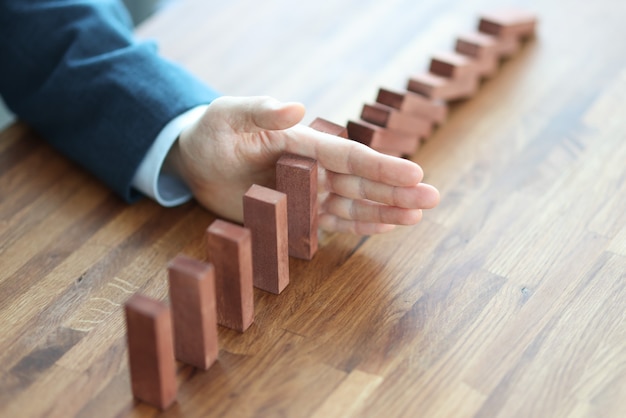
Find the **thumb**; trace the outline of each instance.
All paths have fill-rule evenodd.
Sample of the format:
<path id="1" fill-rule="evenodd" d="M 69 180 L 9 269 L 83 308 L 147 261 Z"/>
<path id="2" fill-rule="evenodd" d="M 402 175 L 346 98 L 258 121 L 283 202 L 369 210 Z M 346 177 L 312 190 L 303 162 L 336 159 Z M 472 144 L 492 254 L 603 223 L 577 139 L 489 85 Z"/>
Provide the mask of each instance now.
<path id="1" fill-rule="evenodd" d="M 229 120 L 231 128 L 236 131 L 241 132 L 253 133 L 265 130 L 281 130 L 290 128 L 300 122 L 304 116 L 305 112 L 304 106 L 300 103 L 290 102 L 283 103 L 273 98 L 265 96 L 257 96 L 253 97 L 222 97 L 213 102 L 214 105 L 219 105 L 219 110 L 225 120 Z"/>

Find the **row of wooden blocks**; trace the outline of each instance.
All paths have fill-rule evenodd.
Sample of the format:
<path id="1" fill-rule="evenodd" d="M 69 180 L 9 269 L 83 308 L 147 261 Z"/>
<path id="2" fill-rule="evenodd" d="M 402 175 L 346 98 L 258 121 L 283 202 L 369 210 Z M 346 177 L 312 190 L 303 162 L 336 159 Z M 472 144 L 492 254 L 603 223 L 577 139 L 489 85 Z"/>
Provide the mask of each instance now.
<path id="1" fill-rule="evenodd" d="M 218 356 L 218 324 L 243 333 L 254 321 L 253 287 L 279 295 L 289 283 L 289 256 L 310 260 L 317 251 L 317 161 L 294 155 L 283 155 L 276 164 L 276 190 L 253 184 L 243 198 L 244 226 L 217 219 L 206 230 L 207 261 L 199 261 L 180 254 L 168 264 L 170 306 L 140 294 L 133 295 L 125 304 L 132 391 L 136 398 L 162 409 L 172 404 L 176 397 L 176 359 L 191 366 L 207 370 Z M 380 88 L 376 103 L 364 105 L 360 121 L 349 121 L 346 128 L 318 117 L 309 126 L 320 131 L 361 142 L 379 151 L 398 156 L 409 155 L 416 151 L 421 139 L 427 138 L 435 126 L 444 122 L 447 114 L 447 101 L 467 98 L 474 94 L 481 80 L 494 74 L 501 58 L 510 56 L 519 49 L 521 42 L 534 33 L 536 18 L 528 12 L 508 12 L 482 15 L 477 32 L 461 36 L 457 40 L 455 53 L 439 54 L 432 58 L 429 72 L 412 76 L 408 82 L 407 91 L 400 92 Z"/>
<path id="2" fill-rule="evenodd" d="M 396 156 L 407 156 L 416 153 L 421 142 L 429 137 L 436 126 L 440 126 L 447 119 L 448 109 L 447 103 L 470 98 L 476 93 L 482 80 L 495 76 L 501 60 L 512 56 L 520 49 L 523 42 L 534 35 L 537 21 L 536 15 L 526 11 L 509 9 L 483 14 L 479 20 L 476 31 L 463 34 L 456 39 L 455 51 L 438 53 L 432 57 L 428 71 L 412 75 L 407 82 L 405 91 L 380 87 L 375 102 L 364 104 L 358 121 L 349 120 L 346 127 L 319 118 L 311 125 L 322 131 L 361 142 L 380 152 Z"/>
<path id="3" fill-rule="evenodd" d="M 244 213 L 244 226 L 217 219 L 206 230 L 207 261 L 201 261 L 180 254 L 168 264 L 170 306 L 141 294 L 134 294 L 125 304 L 131 385 L 134 397 L 163 410 L 172 404 L 176 397 L 175 359 L 206 371 L 216 359 L 218 352 L 217 324 L 243 332 L 254 322 L 254 287 L 279 295 L 289 283 L 289 256 L 310 260 L 317 250 L 317 161 L 293 155 L 283 155 L 276 164 L 277 190 L 253 184 L 243 197 Z"/>

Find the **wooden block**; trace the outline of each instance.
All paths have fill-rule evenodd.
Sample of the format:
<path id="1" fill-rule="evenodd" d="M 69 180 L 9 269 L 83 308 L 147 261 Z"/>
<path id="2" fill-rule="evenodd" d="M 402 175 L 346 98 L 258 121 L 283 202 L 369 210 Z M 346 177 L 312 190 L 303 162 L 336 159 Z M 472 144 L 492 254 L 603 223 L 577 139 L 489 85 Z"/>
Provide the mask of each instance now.
<path id="1" fill-rule="evenodd" d="M 456 52 L 474 58 L 478 74 L 482 77 L 488 78 L 493 76 L 497 71 L 499 63 L 499 56 L 497 50 L 497 39 L 493 36 L 477 32 L 471 32 L 460 35 L 457 39 L 455 46 Z"/>
<path id="2" fill-rule="evenodd" d="M 253 323 L 254 317 L 253 275 L 251 233 L 248 229 L 232 223 L 217 219 L 207 229 L 206 237 L 207 245 L 207 259 L 214 266 L 215 274 L 218 324 L 242 332 L 243 332 Z"/>
<path id="3" fill-rule="evenodd" d="M 163 410 L 167 408 L 175 401 L 177 392 L 176 374 L 170 309 L 163 303 L 139 294 L 134 294 L 125 304 L 128 350 L 132 392 L 136 398 Z"/>
<path id="4" fill-rule="evenodd" d="M 177 360 L 204 370 L 208 369 L 218 357 L 218 339 L 214 268 L 211 264 L 205 263 L 183 255 L 178 255 L 168 264 L 169 278 L 169 295 L 172 313 L 175 353 Z"/>
<path id="5" fill-rule="evenodd" d="M 503 38 L 512 37 L 520 39 L 525 39 L 534 36 L 537 22 L 537 18 L 535 14 L 529 12 L 524 10 L 511 8 L 498 10 L 481 14 L 479 21 L 479 31 L 485 33 L 493 35 L 499 38 Z"/>
<path id="6" fill-rule="evenodd" d="M 494 38 L 497 40 L 496 49 L 496 53 L 499 59 L 503 59 L 508 58 L 514 55 L 521 49 L 522 43 L 520 39 L 511 35 L 506 37 Z"/>
<path id="7" fill-rule="evenodd" d="M 445 88 L 451 82 L 447 78 L 429 73 L 420 73 L 412 76 L 407 83 L 407 89 L 410 91 L 421 94 L 429 98 L 443 99 Z"/>
<path id="8" fill-rule="evenodd" d="M 421 94 L 429 98 L 450 101 L 466 99 L 473 96 L 478 89 L 480 79 L 473 74 L 467 75 L 461 78 L 451 79 L 430 73 L 420 73 L 411 76 L 407 84 L 407 90 Z"/>
<path id="9" fill-rule="evenodd" d="M 479 32 L 467 32 L 458 36 L 455 48 L 457 52 L 476 58 L 480 58 L 484 53 L 492 53 L 496 51 L 497 38 L 491 35 Z"/>
<path id="10" fill-rule="evenodd" d="M 276 165 L 276 189 L 287 195 L 288 227 L 289 255 L 296 258 L 311 260 L 318 249 L 318 238 L 317 234 L 318 224 L 317 191 L 318 185 L 318 166 L 317 161 L 309 158 L 289 154 L 281 156 Z"/>
<path id="11" fill-rule="evenodd" d="M 362 120 L 358 121 L 349 121 L 347 125 L 349 138 L 367 145 L 376 150 L 391 155 L 410 155 L 415 153 L 419 146 L 419 136 L 389 130 Z"/>
<path id="12" fill-rule="evenodd" d="M 430 99 L 420 94 L 408 91 L 395 91 L 388 89 L 380 88 L 377 95 L 376 102 L 392 107 L 404 113 L 410 114 L 426 118 L 434 123 L 441 124 L 447 119 L 448 107 L 444 101 Z"/>
<path id="13" fill-rule="evenodd" d="M 421 138 L 426 138 L 432 134 L 433 122 L 421 117 L 407 113 L 403 113 L 395 108 L 378 103 L 373 104 L 364 104 L 361 114 L 361 119 L 365 121 L 388 129 L 405 133 L 411 135 L 416 135 Z"/>
<path id="14" fill-rule="evenodd" d="M 475 61 L 470 57 L 454 52 L 441 52 L 434 55 L 431 60 L 429 71 L 430 73 L 449 78 L 458 79 L 471 76 L 477 76 L 477 70 Z"/>
<path id="15" fill-rule="evenodd" d="M 502 58 L 506 58 L 512 56 L 521 48 L 521 44 L 524 39 L 534 36 L 537 20 L 535 15 L 527 11 L 516 9 L 502 9 L 502 10 L 485 13 L 480 16 L 478 28 L 479 32 L 492 35 L 497 39 L 497 45 L 496 50 L 498 55 Z"/>
<path id="16" fill-rule="evenodd" d="M 309 126 L 312 128 L 322 132 L 341 137 L 348 139 L 347 129 L 342 126 L 329 121 L 318 117 L 311 122 Z"/>
<path id="17" fill-rule="evenodd" d="M 253 185 L 248 190 L 243 197 L 244 215 L 244 225 L 250 229 L 252 237 L 253 281 L 255 287 L 276 294 L 280 294 L 289 282 L 288 235 L 287 202 L 287 196 L 283 193 L 263 186 Z"/>

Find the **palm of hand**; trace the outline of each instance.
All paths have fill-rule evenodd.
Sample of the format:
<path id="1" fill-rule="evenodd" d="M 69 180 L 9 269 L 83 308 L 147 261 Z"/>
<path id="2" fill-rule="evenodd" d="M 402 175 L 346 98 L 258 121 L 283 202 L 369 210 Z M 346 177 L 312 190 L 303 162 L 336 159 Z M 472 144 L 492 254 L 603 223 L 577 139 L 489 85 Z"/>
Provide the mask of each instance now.
<path id="1" fill-rule="evenodd" d="M 323 134 L 298 124 L 304 115 L 304 108 L 298 104 L 282 104 L 270 98 L 240 98 L 224 97 L 213 102 L 201 120 L 181 134 L 176 149 L 175 165 L 199 202 L 219 216 L 241 222 L 243 217 L 242 196 L 253 183 L 270 187 L 275 186 L 275 163 L 284 152 L 291 152 L 318 160 L 323 178 L 320 225 L 324 229 L 367 234 L 388 231 L 395 224 L 415 224 L 421 219 L 421 209 L 435 206 L 439 200 L 438 192 L 433 187 L 420 183 L 422 176 L 421 168 L 412 162 L 383 155 L 355 142 Z"/>

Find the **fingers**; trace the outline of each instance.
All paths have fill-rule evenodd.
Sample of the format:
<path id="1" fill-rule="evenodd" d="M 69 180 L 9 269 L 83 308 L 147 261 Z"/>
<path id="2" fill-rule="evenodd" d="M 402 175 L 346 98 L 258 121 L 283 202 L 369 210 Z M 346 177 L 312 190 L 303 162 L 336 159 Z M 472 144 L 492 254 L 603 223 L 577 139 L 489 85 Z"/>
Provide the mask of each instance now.
<path id="1" fill-rule="evenodd" d="M 357 235 L 372 235 L 391 231 L 396 227 L 395 225 L 376 223 L 361 222 L 357 221 L 342 219 L 333 215 L 327 214 L 322 214 L 319 219 L 319 225 L 320 229 L 331 232 L 351 233 Z"/>
<path id="2" fill-rule="evenodd" d="M 435 207 L 439 201 L 439 193 L 437 189 L 427 184 L 422 183 L 408 187 L 391 186 L 352 175 L 341 174 L 328 171 L 325 171 L 325 189 L 330 192 L 352 199 L 364 199 L 402 208 L 415 209 L 430 209 Z"/>
<path id="3" fill-rule="evenodd" d="M 346 139 L 323 133 L 302 125 L 295 125 L 289 132 L 286 145 L 286 151 L 315 159 L 325 168 L 336 173 L 350 174 L 393 186 L 407 187 L 417 185 L 423 179 L 423 173 L 420 166 L 411 161 L 382 154 L 359 142 Z"/>
<path id="4" fill-rule="evenodd" d="M 213 101 L 210 105 L 211 111 L 217 113 L 220 118 L 227 120 L 231 129 L 236 132 L 247 133 L 254 133 L 266 130 L 284 130 L 292 127 L 301 121 L 305 113 L 305 109 L 302 104 L 293 102 L 283 103 L 273 98 L 264 96 L 246 97 L 236 97 L 224 96 Z"/>
<path id="5" fill-rule="evenodd" d="M 372 223 L 376 223 L 402 225 L 413 225 L 418 223 L 422 218 L 422 211 L 419 209 L 408 209 L 385 205 L 365 200 L 356 200 L 350 199 L 331 193 L 325 198 L 320 207 L 322 212 L 337 216 L 337 217 L 348 220 Z"/>

